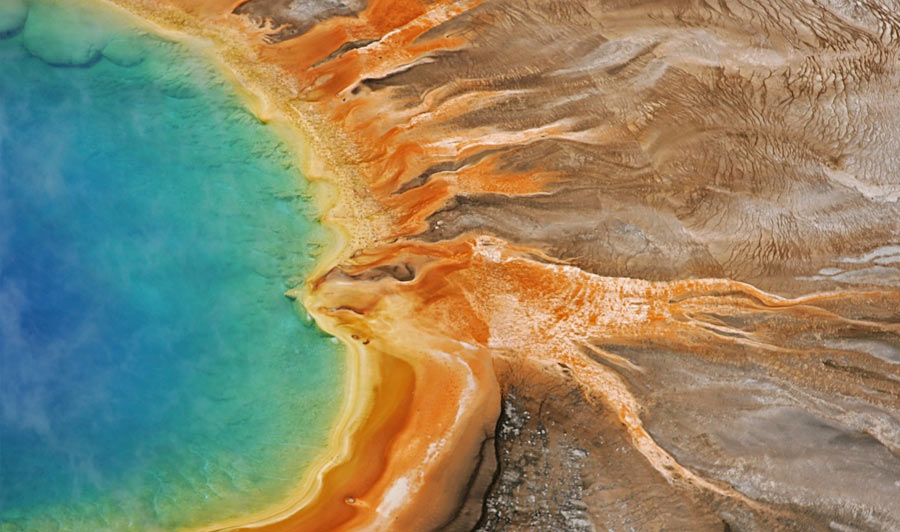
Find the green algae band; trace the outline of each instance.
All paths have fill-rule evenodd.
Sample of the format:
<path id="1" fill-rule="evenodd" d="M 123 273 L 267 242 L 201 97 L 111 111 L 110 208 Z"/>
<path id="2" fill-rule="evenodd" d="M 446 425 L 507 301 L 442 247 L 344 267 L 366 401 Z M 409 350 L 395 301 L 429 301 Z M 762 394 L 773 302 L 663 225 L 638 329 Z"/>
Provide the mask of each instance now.
<path id="1" fill-rule="evenodd" d="M 187 529 L 261 511 L 284 500 L 325 447 L 343 394 L 343 354 L 282 294 L 306 274 L 327 236 L 314 220 L 303 181 L 289 153 L 272 131 L 251 115 L 216 70 L 182 46 L 146 33 L 98 5 L 67 2 L 3 0 L 0 4 L 0 404 L 0 531 L 163 531 Z"/>

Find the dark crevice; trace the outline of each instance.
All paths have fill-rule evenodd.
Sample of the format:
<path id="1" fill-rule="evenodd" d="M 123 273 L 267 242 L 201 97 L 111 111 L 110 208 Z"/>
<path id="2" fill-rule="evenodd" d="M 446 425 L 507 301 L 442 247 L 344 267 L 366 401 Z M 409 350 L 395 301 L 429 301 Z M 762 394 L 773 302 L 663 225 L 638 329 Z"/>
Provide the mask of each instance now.
<path id="1" fill-rule="evenodd" d="M 360 39 L 345 43 L 325 57 L 312 65 L 313 69 L 323 64 L 338 58 L 352 50 L 364 47 L 372 43 L 377 41 L 377 39 Z M 359 90 L 354 89 L 355 93 Z"/>
<path id="2" fill-rule="evenodd" d="M 457 508 L 449 518 L 442 525 L 435 529 L 435 532 L 460 532 L 463 530 L 472 530 L 472 528 L 460 528 L 466 525 L 459 522 L 463 517 L 463 511 L 469 502 L 469 498 L 479 478 L 485 459 L 485 452 L 491 442 L 495 441 L 495 436 L 487 436 L 482 442 L 479 451 L 476 463 L 464 489 L 462 490 Z M 483 500 L 490 491 L 491 486 L 496 482 L 498 466 L 492 475 L 492 481 L 482 498 L 482 512 L 479 516 L 483 515 Z M 493 446 L 496 455 L 496 443 Z"/>
<path id="3" fill-rule="evenodd" d="M 504 467 L 504 463 L 502 459 L 501 440 L 499 436 L 502 432 L 501 431 L 507 420 L 505 404 L 507 400 L 505 393 L 501 401 L 501 410 L 494 431 L 494 452 L 497 465 L 493 475 L 492 480 L 482 499 L 482 510 L 479 518 L 472 530 L 476 531 L 489 530 L 486 528 L 489 517 L 488 508 L 488 501 L 494 492 L 498 489 Z"/>

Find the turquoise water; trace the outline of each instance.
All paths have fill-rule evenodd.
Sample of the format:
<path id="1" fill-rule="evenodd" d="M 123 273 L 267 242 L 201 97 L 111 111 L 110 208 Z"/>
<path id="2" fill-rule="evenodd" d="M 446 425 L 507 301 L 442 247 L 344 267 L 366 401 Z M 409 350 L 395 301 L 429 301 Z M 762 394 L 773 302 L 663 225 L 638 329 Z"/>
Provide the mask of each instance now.
<path id="1" fill-rule="evenodd" d="M 232 89 L 213 68 L 180 45 L 141 32 L 114 14 L 71 2 L 0 0 L 0 251 L 0 531 L 157 531 L 196 526 L 264 509 L 294 489 L 309 462 L 323 450 L 342 395 L 342 352 L 282 293 L 300 282 L 326 237 L 310 208 L 304 182 L 279 138 L 244 109 Z"/>

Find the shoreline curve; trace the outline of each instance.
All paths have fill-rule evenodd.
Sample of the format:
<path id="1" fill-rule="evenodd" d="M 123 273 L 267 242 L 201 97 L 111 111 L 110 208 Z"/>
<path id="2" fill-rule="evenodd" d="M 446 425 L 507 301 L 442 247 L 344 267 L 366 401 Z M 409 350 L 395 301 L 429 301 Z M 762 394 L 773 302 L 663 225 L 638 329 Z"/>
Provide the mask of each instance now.
<path id="1" fill-rule="evenodd" d="M 172 6 L 128 0 L 87 0 L 102 2 L 127 13 L 153 33 L 182 43 L 206 57 L 228 78 L 251 112 L 261 120 L 275 126 L 313 190 L 313 198 L 324 228 L 331 234 L 330 245 L 323 249 L 305 285 L 285 294 L 301 302 L 322 330 L 340 340 L 346 348 L 346 394 L 326 450 L 309 468 L 288 498 L 254 514 L 195 528 L 192 532 L 293 529 L 332 531 L 361 529 L 376 525 L 379 530 L 438 525 L 450 515 L 462 494 L 443 494 L 442 482 L 434 482 L 435 489 L 424 489 L 424 470 L 459 477 L 449 485 L 461 485 L 468 477 L 470 463 L 499 417 L 499 392 L 488 353 L 484 352 L 470 365 L 448 369 L 443 351 L 424 357 L 417 346 L 406 346 L 387 341 L 377 349 L 379 332 L 331 313 L 317 284 L 340 263 L 351 261 L 354 251 L 370 248 L 392 232 L 399 221 L 373 199 L 369 190 L 355 174 L 351 161 L 359 158 L 350 142 L 310 106 L 298 110 L 294 82 L 277 66 L 256 60 L 252 39 L 261 40 L 265 33 L 232 18 L 213 25 Z M 432 497 L 430 513 L 411 512 L 413 482 L 420 498 Z M 477 397 L 462 401 L 462 385 L 477 373 Z M 447 386 L 457 389 L 447 399 L 434 401 L 429 397 L 431 388 Z M 421 437 L 435 423 L 443 437 Z M 367 329 L 365 342 L 360 342 L 360 327 Z M 434 463 L 428 468 L 419 467 L 426 458 Z M 434 455 L 437 441 L 444 452 Z M 480 406 L 462 404 L 473 401 Z"/>

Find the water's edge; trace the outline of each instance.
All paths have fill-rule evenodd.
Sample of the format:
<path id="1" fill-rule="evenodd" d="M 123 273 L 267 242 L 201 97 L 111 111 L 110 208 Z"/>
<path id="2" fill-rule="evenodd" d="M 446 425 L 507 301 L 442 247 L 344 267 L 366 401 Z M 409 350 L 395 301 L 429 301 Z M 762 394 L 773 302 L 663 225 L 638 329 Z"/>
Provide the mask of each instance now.
<path id="1" fill-rule="evenodd" d="M 201 44 L 198 40 L 176 35 L 169 32 L 160 32 L 155 28 L 150 28 L 145 21 L 124 12 L 117 7 L 104 2 L 86 1 L 85 4 L 96 4 L 116 11 L 116 17 L 127 16 L 130 24 L 137 23 L 145 30 L 151 29 L 152 34 L 161 35 L 167 40 L 176 41 L 190 50 L 191 54 L 200 57 L 208 64 L 214 66 L 229 85 L 225 92 L 235 92 L 244 107 L 251 108 L 258 104 L 240 83 L 235 83 L 235 79 L 230 70 L 222 67 L 222 62 L 212 60 L 209 45 Z M 65 68 L 95 67 L 99 61 L 108 61 L 120 66 L 127 66 L 136 60 L 126 43 L 122 45 L 122 39 L 112 38 L 117 44 L 108 46 L 101 52 L 89 47 L 86 53 L 80 54 L 76 47 L 45 50 L 47 56 L 42 58 L 48 63 L 58 65 Z M 300 485 L 308 485 L 310 477 L 317 477 L 324 459 L 322 455 L 333 454 L 335 431 L 331 431 L 323 453 L 317 453 L 318 457 L 311 457 L 306 472 L 300 480 Z M 2 10 L 10 11 L 17 3 L 6 3 L 0 13 L 0 31 L 6 39 L 22 39 L 24 17 L 18 28 L 8 21 L 14 19 L 15 13 L 11 16 Z M 290 149 L 291 155 L 295 158 L 291 164 L 296 168 L 302 165 L 296 158 L 303 149 L 297 149 L 296 138 L 291 138 L 287 128 L 282 124 L 269 124 L 268 129 L 277 133 L 281 142 Z M 330 250 L 340 238 L 333 238 L 333 228 L 324 228 L 313 248 L 320 248 L 315 252 L 320 264 L 322 259 L 330 254 Z M 340 425 L 340 420 L 347 408 L 347 394 L 335 387 L 331 392 L 336 392 L 341 398 L 329 425 Z M 241 520 L 245 514 L 271 514 L 271 507 L 284 507 L 284 500 L 268 502 L 264 507 L 257 507 L 233 517 Z M 190 87 L 182 86 L 177 79 L 168 79 L 163 82 L 171 84 L 164 89 L 170 91 L 170 96 L 177 98 L 183 96 L 178 92 L 184 90 L 190 91 Z M 288 286 L 291 290 L 294 299 L 301 299 L 305 289 L 301 279 L 294 279 Z M 230 516 L 226 514 L 204 519 L 202 522 L 194 522 L 186 528 L 194 528 Z M 298 304 L 294 309 L 301 321 L 310 318 Z M 352 382 L 351 369 L 344 367 L 342 380 Z M 317 269 L 317 264 L 304 265 L 305 275 Z M 296 498 L 289 493 L 278 497 L 292 501 Z M 104 23 L 100 21 L 93 21 L 100 32 Z M 315 217 L 322 210 L 314 208 L 312 213 L 307 213 Z M 328 343 L 333 351 L 340 351 L 339 346 Z M 320 190 L 308 190 L 314 197 Z M 290 482 L 293 486 L 299 480 L 292 477 Z M 137 529 L 144 529 L 141 523 L 136 523 Z M 266 153 L 256 155 L 256 157 L 268 157 Z M 183 94 L 189 99 L 194 95 Z M 185 73 L 176 72 L 176 77 Z M 179 524 L 178 529 L 185 527 Z"/>

